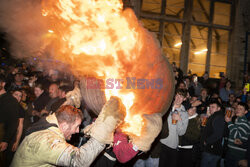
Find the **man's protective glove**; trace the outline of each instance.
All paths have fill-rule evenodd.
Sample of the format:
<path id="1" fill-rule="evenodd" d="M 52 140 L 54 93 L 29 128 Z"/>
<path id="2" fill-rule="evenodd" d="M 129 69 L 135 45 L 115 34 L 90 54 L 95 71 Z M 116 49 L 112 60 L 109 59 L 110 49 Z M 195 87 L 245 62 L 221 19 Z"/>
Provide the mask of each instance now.
<path id="1" fill-rule="evenodd" d="M 144 125 L 142 129 L 141 134 L 140 136 L 132 135 L 129 136 L 133 144 L 140 150 L 144 152 L 146 152 L 150 149 L 151 145 L 155 139 L 159 134 L 162 128 L 162 118 L 160 113 L 155 113 L 153 114 L 146 114 L 142 116 L 144 121 Z"/>
<path id="2" fill-rule="evenodd" d="M 92 124 L 88 126 L 84 129 L 84 133 L 87 135 L 89 135 L 94 138 L 100 142 L 104 144 L 111 144 L 113 141 L 113 134 L 117 126 L 124 120 L 126 113 L 126 109 L 121 100 L 117 97 L 112 96 L 108 102 L 106 102 L 101 111 L 97 119 Z"/>

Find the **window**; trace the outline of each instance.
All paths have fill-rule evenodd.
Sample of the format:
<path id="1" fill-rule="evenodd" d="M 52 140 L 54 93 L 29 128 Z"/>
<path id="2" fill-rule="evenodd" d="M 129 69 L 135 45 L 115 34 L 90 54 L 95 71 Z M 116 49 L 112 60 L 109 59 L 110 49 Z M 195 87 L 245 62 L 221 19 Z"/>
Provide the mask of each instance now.
<path id="1" fill-rule="evenodd" d="M 194 21 L 201 22 L 207 22 L 205 23 L 209 22 L 210 8 L 210 1 L 208 0 L 193 0 L 193 6 L 192 17 Z"/>
<path id="2" fill-rule="evenodd" d="M 230 16 L 231 6 L 230 4 L 215 2 L 214 7 L 214 18 L 213 23 L 216 24 L 228 26 L 230 25 Z"/>
<path id="3" fill-rule="evenodd" d="M 143 0 L 142 5 L 142 9 L 140 10 L 145 11 L 152 13 L 161 13 L 161 0 Z"/>
<path id="4" fill-rule="evenodd" d="M 210 77 L 215 78 L 219 78 L 219 73 L 222 72 L 226 73 L 227 57 L 228 49 L 228 45 L 229 31 L 225 30 L 218 29 L 214 29 L 212 33 L 212 45 L 210 63 Z"/>
<path id="5" fill-rule="evenodd" d="M 171 63 L 174 62 L 176 62 L 176 65 L 179 66 L 180 60 L 180 49 L 182 44 L 181 40 L 182 32 L 182 24 L 178 23 L 165 23 L 164 26 L 165 29 L 164 34 L 164 38 L 162 42 L 162 45 L 163 51 L 166 56 Z"/>
<path id="6" fill-rule="evenodd" d="M 165 11 L 166 15 L 175 17 L 179 18 L 183 18 L 184 8 L 184 2 L 186 1 L 182 0 L 167 0 L 166 9 Z"/>
<path id="7" fill-rule="evenodd" d="M 155 32 L 162 43 L 161 42 L 163 51 L 170 63 L 176 62 L 177 66 L 181 66 L 182 70 L 187 74 L 189 70 L 193 73 L 197 73 L 200 77 L 205 71 L 206 67 L 209 67 L 210 77 L 217 78 L 220 72 L 226 72 L 229 41 L 231 27 L 230 26 L 231 15 L 232 1 L 225 2 L 221 2 L 209 0 L 142 0 L 141 17 L 146 28 L 150 31 Z M 186 9 L 184 4 L 192 2 L 191 20 L 187 19 L 190 17 L 183 17 L 185 11 L 191 11 Z M 182 44 L 182 41 L 189 41 L 189 52 L 179 52 L 183 46 L 188 46 Z M 161 8 L 162 2 L 166 2 L 165 13 L 161 13 Z M 159 33 L 160 25 L 164 25 L 164 30 Z M 210 6 L 214 9 L 214 13 L 210 15 Z M 209 51 L 208 44 L 212 44 Z M 210 54 L 209 58 L 207 62 L 207 54 Z M 213 15 L 213 20 L 210 20 L 210 16 Z M 179 59 L 182 55 L 183 59 Z M 186 6 L 187 7 L 191 6 L 191 4 Z M 209 31 L 213 34 L 208 34 Z M 209 37 L 212 37 L 212 41 Z"/>
<path id="8" fill-rule="evenodd" d="M 200 76 L 201 75 L 205 72 L 205 68 L 207 51 L 207 42 L 208 32 L 208 28 L 199 26 L 192 26 L 191 29 L 191 35 L 190 48 L 188 64 L 188 70 L 192 72 L 193 73 L 195 73 Z"/>

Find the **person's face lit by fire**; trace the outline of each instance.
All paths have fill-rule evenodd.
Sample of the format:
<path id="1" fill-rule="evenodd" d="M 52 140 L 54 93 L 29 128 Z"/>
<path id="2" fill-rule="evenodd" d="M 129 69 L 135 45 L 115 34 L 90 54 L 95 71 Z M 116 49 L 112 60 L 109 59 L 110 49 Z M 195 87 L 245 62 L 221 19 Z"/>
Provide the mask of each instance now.
<path id="1" fill-rule="evenodd" d="M 22 98 L 22 92 L 18 91 L 14 91 L 12 94 L 12 96 L 16 99 L 17 99 L 18 102 L 20 102 Z"/>
<path id="2" fill-rule="evenodd" d="M 49 91 L 49 95 L 51 98 L 55 98 L 58 97 L 58 85 L 54 84 L 52 84 L 51 86 L 50 84 Z"/>
<path id="3" fill-rule="evenodd" d="M 79 133 L 79 128 L 82 120 L 79 118 L 77 118 L 75 122 L 71 124 L 64 122 L 60 125 L 61 127 L 61 129 L 63 133 L 66 140 L 70 140 L 73 134 L 78 133 Z"/>

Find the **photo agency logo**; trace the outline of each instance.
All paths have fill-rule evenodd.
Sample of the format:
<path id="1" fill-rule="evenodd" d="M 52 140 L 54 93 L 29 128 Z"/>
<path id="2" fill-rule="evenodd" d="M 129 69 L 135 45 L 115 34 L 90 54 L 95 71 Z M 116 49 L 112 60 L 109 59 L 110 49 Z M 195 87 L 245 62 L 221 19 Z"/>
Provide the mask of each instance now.
<path id="1" fill-rule="evenodd" d="M 125 79 L 118 79 L 110 78 L 105 80 L 94 78 L 96 77 L 88 77 L 87 80 L 87 89 L 162 89 L 163 87 L 163 81 L 161 78 L 151 79 L 144 79 L 133 77 L 128 77 Z"/>

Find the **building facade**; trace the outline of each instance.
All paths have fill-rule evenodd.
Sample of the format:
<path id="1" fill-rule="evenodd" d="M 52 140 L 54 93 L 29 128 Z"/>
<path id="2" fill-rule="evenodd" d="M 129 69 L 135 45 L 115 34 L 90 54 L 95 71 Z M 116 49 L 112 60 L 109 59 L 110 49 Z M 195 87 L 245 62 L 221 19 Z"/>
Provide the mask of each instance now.
<path id="1" fill-rule="evenodd" d="M 137 16 L 148 30 L 155 33 L 162 47 L 163 52 L 170 62 L 175 62 L 183 70 L 184 74 L 195 73 L 201 76 L 206 70 L 211 78 L 218 78 L 223 74 L 240 86 L 244 74 L 245 74 L 249 71 L 250 47 L 248 40 L 250 41 L 250 33 L 248 33 L 250 21 L 249 13 L 250 9 L 250 4 L 249 0 L 131 0 L 127 0 L 125 5 L 130 4 L 129 6 L 133 8 Z"/>

